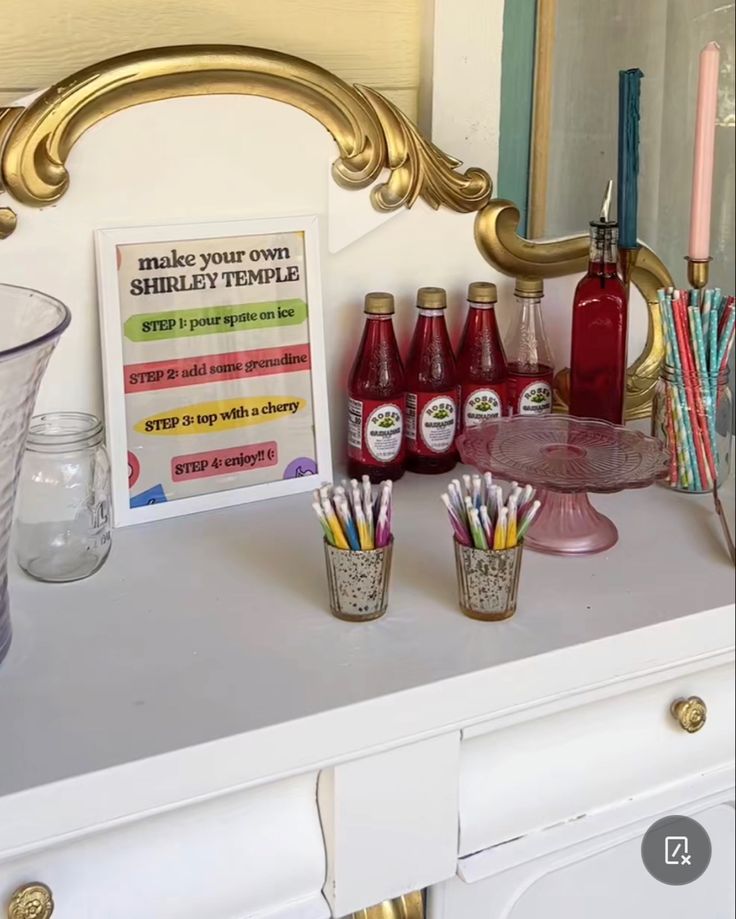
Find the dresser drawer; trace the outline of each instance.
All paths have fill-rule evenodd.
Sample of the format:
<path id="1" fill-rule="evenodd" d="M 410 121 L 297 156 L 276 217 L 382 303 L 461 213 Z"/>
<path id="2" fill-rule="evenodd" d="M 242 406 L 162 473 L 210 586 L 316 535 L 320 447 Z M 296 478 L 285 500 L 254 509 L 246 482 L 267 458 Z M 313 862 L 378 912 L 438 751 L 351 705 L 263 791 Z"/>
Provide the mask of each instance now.
<path id="1" fill-rule="evenodd" d="M 230 794 L 74 838 L 69 838 L 10 857 L 0 854 L 0 914 L 3 918 L 14 890 L 38 881 L 53 893 L 55 919 L 130 919 L 140 915 L 160 919 L 200 919 L 205 916 L 221 919 L 245 919 L 252 916 L 286 919 L 322 919 L 330 914 L 321 892 L 325 874 L 325 856 L 316 804 L 316 773 Z"/>
<path id="2" fill-rule="evenodd" d="M 478 731 L 461 743 L 459 797 L 461 857 L 537 830 L 548 828 L 692 776 L 715 770 L 734 761 L 734 665 L 729 663 L 687 674 L 519 723 Z M 701 697 L 707 706 L 707 721 L 697 733 L 687 733 L 671 713 L 672 702 L 695 695 Z"/>
<path id="3" fill-rule="evenodd" d="M 712 845 L 712 857 L 706 873 L 693 884 L 670 885 L 654 881 L 645 870 L 641 858 L 642 836 L 659 815 L 614 829 L 577 844 L 566 844 L 558 849 L 540 850 L 532 860 L 494 870 L 492 857 L 484 864 L 475 864 L 472 880 L 468 881 L 464 873 L 428 890 L 427 919 L 592 919 L 733 919 L 734 875 L 734 809 L 727 800 L 701 807 L 675 805 L 677 813 L 685 813 L 697 820 L 709 835 Z M 620 814 L 621 821 L 626 821 L 631 815 Z M 480 854 L 469 861 L 483 861 Z"/>

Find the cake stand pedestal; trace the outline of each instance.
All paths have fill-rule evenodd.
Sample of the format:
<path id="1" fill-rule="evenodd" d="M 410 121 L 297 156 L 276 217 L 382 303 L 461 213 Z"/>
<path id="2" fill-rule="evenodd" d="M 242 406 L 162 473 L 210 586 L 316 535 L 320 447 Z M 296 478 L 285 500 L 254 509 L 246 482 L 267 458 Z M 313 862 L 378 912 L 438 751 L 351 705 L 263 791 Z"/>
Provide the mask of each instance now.
<path id="1" fill-rule="evenodd" d="M 567 555 L 592 554 L 610 549 L 618 540 L 618 530 L 612 521 L 594 508 L 589 499 L 587 492 L 567 493 L 544 491 L 537 495 L 542 502 L 542 506 L 524 541 L 526 548 L 545 553 Z"/>

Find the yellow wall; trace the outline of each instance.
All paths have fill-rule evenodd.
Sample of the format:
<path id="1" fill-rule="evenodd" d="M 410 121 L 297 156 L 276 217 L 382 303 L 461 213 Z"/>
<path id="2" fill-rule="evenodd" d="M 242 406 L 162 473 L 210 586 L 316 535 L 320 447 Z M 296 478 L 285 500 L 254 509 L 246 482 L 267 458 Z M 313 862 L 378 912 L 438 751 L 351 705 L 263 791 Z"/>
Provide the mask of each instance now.
<path id="1" fill-rule="evenodd" d="M 229 43 L 259 46 L 289 52 L 323 66 L 349 82 L 364 83 L 382 91 L 412 117 L 416 117 L 420 67 L 420 16 L 423 0 L 59 0 L 57 0 L 0 0 L 0 106 L 30 90 L 44 87 L 95 61 L 128 51 L 165 45 L 192 43 Z"/>

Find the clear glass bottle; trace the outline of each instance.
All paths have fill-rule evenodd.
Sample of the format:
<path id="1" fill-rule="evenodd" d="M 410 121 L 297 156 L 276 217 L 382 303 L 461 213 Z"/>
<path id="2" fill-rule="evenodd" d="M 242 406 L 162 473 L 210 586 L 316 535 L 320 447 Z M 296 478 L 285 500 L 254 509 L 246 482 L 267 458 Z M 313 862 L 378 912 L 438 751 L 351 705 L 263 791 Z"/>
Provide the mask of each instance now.
<path id="1" fill-rule="evenodd" d="M 488 282 L 472 282 L 468 289 L 468 313 L 457 356 L 457 370 L 461 391 L 460 429 L 464 430 L 488 420 L 501 417 L 505 414 L 507 398 L 507 371 L 506 360 L 497 325 L 495 311 L 497 296 L 496 284 Z"/>
<path id="2" fill-rule="evenodd" d="M 110 497 L 110 464 L 103 441 L 104 431 L 102 422 L 92 415 L 81 413 L 51 413 L 32 417 L 21 470 L 16 525 L 16 552 L 19 566 L 30 575 L 39 580 L 57 582 L 78 580 L 94 573 L 105 561 L 111 546 Z"/>
<path id="3" fill-rule="evenodd" d="M 359 478 L 366 473 L 373 483 L 387 479 L 398 480 L 404 473 L 404 420 L 405 414 L 404 371 L 393 327 L 394 297 L 391 293 L 371 292 L 366 295 L 364 309 L 367 317 L 362 337 L 348 383 L 348 471 L 351 478 Z"/>
<path id="4" fill-rule="evenodd" d="M 733 431 L 733 401 L 728 368 L 703 380 L 698 374 L 686 373 L 667 365 L 663 369 L 654 393 L 652 409 L 652 434 L 665 444 L 670 454 L 669 477 L 663 482 L 679 492 L 703 493 L 712 491 L 714 475 L 719 486 L 727 480 L 730 475 Z"/>
<path id="5" fill-rule="evenodd" d="M 541 301 L 544 293 L 543 280 L 539 278 L 519 278 L 516 282 L 514 294 L 517 299 L 517 318 L 507 343 L 508 398 L 509 414 L 538 415 L 550 413 L 552 408 L 552 386 L 554 371 L 554 362 L 542 318 Z"/>
<path id="6" fill-rule="evenodd" d="M 417 298 L 418 317 L 411 343 L 405 370 L 407 439 L 407 451 L 406 468 L 414 472 L 429 474 L 445 473 L 455 467 L 458 458 L 455 443 L 458 414 L 458 388 L 455 361 L 445 320 L 446 292 L 443 288 L 426 287 L 418 289 Z"/>
<path id="7" fill-rule="evenodd" d="M 588 417 L 622 425 L 624 417 L 627 359 L 627 327 L 628 311 L 626 290 L 617 270 L 618 253 L 617 249 L 618 227 L 616 222 L 601 219 L 590 223 L 590 249 L 588 270 L 576 287 L 573 306 L 570 387 L 570 413 L 579 417 Z"/>

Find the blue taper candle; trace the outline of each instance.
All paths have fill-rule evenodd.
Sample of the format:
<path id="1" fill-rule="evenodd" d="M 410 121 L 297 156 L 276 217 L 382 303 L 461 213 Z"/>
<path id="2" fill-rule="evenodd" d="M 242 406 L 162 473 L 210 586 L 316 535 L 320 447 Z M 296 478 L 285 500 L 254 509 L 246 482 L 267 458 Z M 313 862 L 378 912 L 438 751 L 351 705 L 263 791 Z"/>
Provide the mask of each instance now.
<path id="1" fill-rule="evenodd" d="M 637 246 L 638 179 L 639 165 L 640 82 L 644 74 L 640 69 L 636 68 L 619 72 L 618 168 L 617 195 L 617 215 L 619 227 L 619 248 L 632 249 Z"/>

